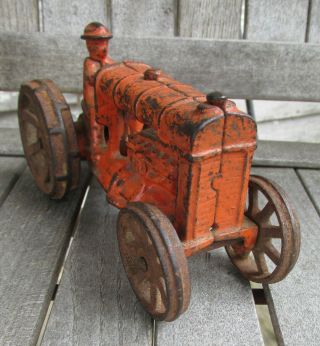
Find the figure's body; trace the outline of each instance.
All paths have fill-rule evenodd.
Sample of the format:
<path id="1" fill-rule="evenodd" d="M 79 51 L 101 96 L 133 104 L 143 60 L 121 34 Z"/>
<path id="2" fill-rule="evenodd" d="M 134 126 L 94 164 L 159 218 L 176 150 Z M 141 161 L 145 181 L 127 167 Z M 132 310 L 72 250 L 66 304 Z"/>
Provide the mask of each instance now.
<path id="1" fill-rule="evenodd" d="M 83 97 L 84 95 L 83 105 L 85 117 L 85 123 L 91 139 L 90 144 L 90 159 L 93 163 L 98 161 L 101 154 L 101 148 L 104 144 L 104 127 L 98 124 L 96 120 L 95 101 L 95 80 L 97 72 L 105 65 L 115 63 L 108 55 L 108 49 L 109 41 L 112 37 L 111 32 L 99 23 L 94 22 L 87 25 L 81 38 L 86 40 L 86 45 L 90 56 L 84 60 L 83 73 Z"/>

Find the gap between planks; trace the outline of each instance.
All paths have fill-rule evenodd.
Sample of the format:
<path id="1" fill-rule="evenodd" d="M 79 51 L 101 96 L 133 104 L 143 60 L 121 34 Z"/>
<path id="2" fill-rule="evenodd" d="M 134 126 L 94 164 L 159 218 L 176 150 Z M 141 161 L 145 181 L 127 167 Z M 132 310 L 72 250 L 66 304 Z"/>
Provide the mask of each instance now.
<path id="1" fill-rule="evenodd" d="M 54 302 L 56 296 L 58 292 L 59 287 L 63 273 L 65 264 L 69 255 L 73 240 L 79 226 L 80 217 L 87 198 L 90 187 L 90 183 L 91 176 L 89 176 L 86 189 L 84 191 L 83 198 L 82 196 L 80 206 L 77 211 L 77 215 L 72 225 L 71 226 L 72 230 L 71 234 L 65 254 L 58 273 L 58 276 L 56 285 L 44 319 L 37 342 L 36 341 L 36 346 L 40 346 L 43 338 L 50 315 Z"/>
<path id="2" fill-rule="evenodd" d="M 295 172 L 300 182 L 309 198 L 313 205 L 319 216 L 320 218 L 320 210 L 313 196 L 310 191 L 306 185 L 304 180 L 298 168 L 294 168 Z M 315 170 L 319 172 L 320 175 L 320 170 L 312 169 L 310 170 Z M 306 169 L 304 168 L 303 168 L 304 170 Z"/>
<path id="3" fill-rule="evenodd" d="M 8 196 L 13 189 L 15 185 L 26 168 L 26 164 L 21 164 L 21 167 L 17 169 L 18 170 L 14 173 L 12 178 L 8 185 L 0 196 L 0 207 L 1 207 Z"/>

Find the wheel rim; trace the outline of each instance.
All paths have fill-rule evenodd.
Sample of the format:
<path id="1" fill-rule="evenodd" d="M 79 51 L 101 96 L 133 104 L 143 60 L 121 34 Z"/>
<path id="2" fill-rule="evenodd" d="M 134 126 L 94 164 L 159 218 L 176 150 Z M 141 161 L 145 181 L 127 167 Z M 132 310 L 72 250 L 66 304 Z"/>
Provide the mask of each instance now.
<path id="1" fill-rule="evenodd" d="M 39 189 L 53 198 L 61 198 L 71 189 L 77 187 L 79 181 L 80 167 L 80 158 L 78 150 L 76 135 L 70 111 L 68 106 L 63 96 L 53 82 L 46 80 L 40 81 L 32 81 L 22 85 L 20 90 L 18 111 L 19 117 L 20 132 L 25 154 L 29 167 Z"/>
<path id="2" fill-rule="evenodd" d="M 44 121 L 39 114 L 41 114 L 41 107 L 32 91 L 29 90 L 20 95 L 19 110 L 19 119 L 21 136 L 26 158 L 33 176 L 39 188 L 44 192 L 48 194 L 52 191 L 53 187 L 52 170 L 51 164 L 52 160 L 52 155 L 48 141 L 48 135 L 46 130 Z"/>
<path id="3" fill-rule="evenodd" d="M 256 176 L 250 176 L 248 196 L 248 205 L 245 214 L 248 217 L 258 225 L 258 236 L 255 246 L 250 253 L 237 253 L 234 247 L 230 246 L 226 248 L 231 260 L 235 264 L 245 277 L 252 281 L 262 283 L 272 283 L 280 281 L 290 272 L 297 260 L 299 254 L 300 244 L 300 230 L 298 221 L 295 212 L 290 205 L 286 195 L 282 189 L 276 184 L 262 177 Z"/>
<path id="4" fill-rule="evenodd" d="M 158 256 L 150 238 L 142 228 L 142 225 L 135 220 L 131 220 L 130 231 L 127 227 L 124 231 L 126 233 L 124 241 L 123 248 L 126 254 L 126 265 L 129 278 L 139 293 L 139 297 L 145 307 L 147 306 L 152 315 L 163 314 L 165 311 L 167 304 L 167 297 L 163 271 L 160 262 L 159 256 Z"/>
<path id="5" fill-rule="evenodd" d="M 156 319 L 171 321 L 175 319 L 186 310 L 189 303 L 190 295 L 190 286 L 186 259 L 184 255 L 182 246 L 172 226 L 162 213 L 154 207 L 141 203 L 134 203 L 120 212 L 118 222 L 118 236 L 120 253 L 124 267 L 133 290 L 139 300 L 149 314 Z M 153 221 L 156 219 L 161 221 L 158 223 Z"/>

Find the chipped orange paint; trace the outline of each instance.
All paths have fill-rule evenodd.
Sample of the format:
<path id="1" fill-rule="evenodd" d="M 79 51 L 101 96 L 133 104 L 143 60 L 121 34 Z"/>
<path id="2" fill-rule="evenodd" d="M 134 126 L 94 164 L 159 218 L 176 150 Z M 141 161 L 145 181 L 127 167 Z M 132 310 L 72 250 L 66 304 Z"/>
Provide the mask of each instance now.
<path id="1" fill-rule="evenodd" d="M 227 99 L 206 95 L 188 85 L 178 82 L 162 72 L 142 63 L 125 61 L 116 63 L 108 55 L 108 44 L 112 33 L 108 32 L 96 37 L 85 37 L 90 56 L 84 61 L 84 89 L 83 112 L 76 125 L 81 156 L 89 161 L 93 171 L 106 192 L 109 202 L 120 208 L 125 207 L 128 202 L 135 201 L 147 202 L 155 205 L 169 217 L 184 245 L 185 253 L 189 256 L 211 246 L 218 247 L 228 241 L 243 239 L 242 245 L 238 247 L 238 251 L 249 251 L 255 244 L 257 233 L 257 226 L 244 217 L 245 204 L 252 158 L 256 145 L 256 125 L 253 119 L 239 110 L 233 102 Z"/>

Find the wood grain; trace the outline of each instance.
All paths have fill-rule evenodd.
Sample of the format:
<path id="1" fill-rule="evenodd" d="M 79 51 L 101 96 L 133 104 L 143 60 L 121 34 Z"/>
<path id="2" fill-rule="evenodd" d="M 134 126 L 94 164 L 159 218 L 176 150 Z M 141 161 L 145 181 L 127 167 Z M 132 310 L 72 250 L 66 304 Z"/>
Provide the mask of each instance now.
<path id="1" fill-rule="evenodd" d="M 260 140 L 258 143 L 257 149 L 254 155 L 253 163 L 254 165 L 271 166 L 280 167 L 313 168 L 320 168 L 320 144 L 303 143 L 293 142 L 265 141 Z"/>
<path id="2" fill-rule="evenodd" d="M 269 0 L 265 1 L 255 0 L 246 0 L 246 14 L 245 37 L 251 40 L 264 41 L 281 41 L 304 42 L 306 34 L 307 26 L 308 10 L 309 0 Z"/>
<path id="3" fill-rule="evenodd" d="M 255 168 L 253 172 L 267 177 L 275 181 L 285 190 L 297 212 L 300 220 L 302 238 L 300 256 L 294 269 L 284 280 L 279 283 L 271 285 L 265 288 L 271 315 L 277 331 L 278 341 L 280 345 L 317 345 L 320 333 L 320 326 L 318 322 L 320 316 L 319 303 L 320 299 L 319 282 L 320 274 L 319 259 L 320 235 L 319 231 L 320 225 L 320 218 L 295 172 L 291 169 L 259 168 Z"/>
<path id="4" fill-rule="evenodd" d="M 189 259 L 189 266 L 191 281 L 191 301 L 190 306 L 186 313 L 177 320 L 171 323 L 161 322 L 157 323 L 157 346 L 200 345 L 263 345 L 263 343 L 249 282 L 243 279 L 231 263 L 223 248 L 214 251 L 209 255 L 202 254 Z"/>
<path id="5" fill-rule="evenodd" d="M 43 12 L 43 21 L 44 31 L 49 33 L 64 34 L 68 35 L 72 34 L 80 36 L 83 31 L 85 26 L 91 22 L 95 21 L 100 22 L 106 25 L 110 25 L 110 9 L 108 5 L 109 0 L 97 0 L 93 1 L 79 0 L 54 0 L 56 1 L 48 0 L 42 0 Z"/>
<path id="6" fill-rule="evenodd" d="M 83 168 L 81 187 L 67 196 L 63 201 L 55 201 L 51 200 L 37 189 L 28 170 L 24 172 L 5 201 L 0 209 L 0 271 L 1 275 L 0 286 L 0 345 L 32 345 L 36 343 L 57 279 L 58 273 L 79 207 L 88 175 L 87 170 Z"/>
<path id="7" fill-rule="evenodd" d="M 295 117 L 273 121 L 258 122 L 258 133 L 259 139 L 264 140 L 269 140 L 271 141 L 275 139 L 278 141 L 287 141 L 317 143 L 319 143 L 320 131 L 320 122 L 319 120 L 320 108 L 319 111 L 313 115 L 304 115 L 300 117 Z M 288 102 L 283 101 L 284 104 Z"/>
<path id="8" fill-rule="evenodd" d="M 111 43 L 110 55 L 119 60 L 127 59 L 142 61 L 161 68 L 183 82 L 192 84 L 204 92 L 219 90 L 231 98 L 274 99 L 302 100 L 307 101 L 319 101 L 320 75 L 313 72 L 320 70 L 320 45 L 267 42 L 263 44 L 249 41 L 215 40 L 184 38 L 149 38 L 141 37 L 133 39 L 126 37 L 115 37 Z M 65 91 L 80 91 L 82 83 L 82 67 L 83 59 L 86 55 L 84 44 L 80 40 L 78 36 L 67 37 L 55 35 L 40 34 L 18 35 L 4 32 L 0 37 L 0 44 L 3 48 L 0 52 L 0 85 L 7 89 L 17 89 L 22 81 L 35 78 L 51 78 Z"/>
<path id="9" fill-rule="evenodd" d="M 140 0 L 136 1 L 128 0 L 114 0 L 112 3 L 112 30 L 114 35 L 132 37 L 132 41 L 136 36 L 174 36 L 176 12 L 176 0 L 160 0 L 156 1 Z"/>
<path id="10" fill-rule="evenodd" d="M 6 31 L 19 32 L 32 32 L 39 31 L 39 24 L 38 1 L 36 0 L 1 0 L 0 5 L 0 15 L 1 19 L 0 24 L 0 30 Z"/>
<path id="11" fill-rule="evenodd" d="M 79 227 L 75 236 L 60 285 L 43 340 L 42 345 L 151 345 L 152 339 L 151 330 L 152 326 L 151 319 L 144 311 L 136 299 L 124 272 L 119 254 L 115 228 L 118 210 L 107 204 L 105 194 L 102 188 L 96 183 L 91 187 L 81 217 Z"/>
<path id="12" fill-rule="evenodd" d="M 309 42 L 320 44 L 320 24 L 319 20 L 320 16 L 320 0 L 311 0 L 310 3 L 311 4 L 310 10 L 309 23 L 307 39 L 308 41 Z"/>
<path id="13" fill-rule="evenodd" d="M 178 23 L 178 30 L 179 36 L 192 37 L 214 38 L 229 39 L 233 39 L 240 38 L 241 34 L 241 8 L 242 0 L 184 0 L 179 2 Z"/>

